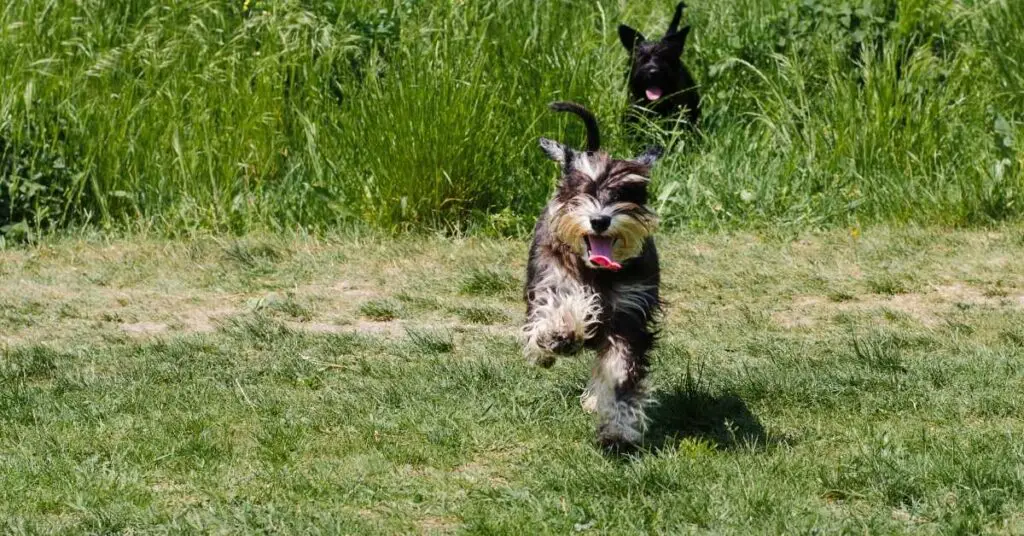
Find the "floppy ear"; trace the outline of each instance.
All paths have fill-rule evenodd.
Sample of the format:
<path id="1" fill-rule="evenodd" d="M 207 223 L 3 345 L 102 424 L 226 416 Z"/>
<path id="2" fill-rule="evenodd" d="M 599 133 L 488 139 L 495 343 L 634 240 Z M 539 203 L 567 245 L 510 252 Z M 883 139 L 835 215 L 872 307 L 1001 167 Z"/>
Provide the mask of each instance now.
<path id="1" fill-rule="evenodd" d="M 628 52 L 632 53 L 636 46 L 646 40 L 642 33 L 628 26 L 620 24 L 618 27 L 618 32 L 621 43 Z"/>
<path id="2" fill-rule="evenodd" d="M 687 26 L 665 37 L 662 42 L 668 45 L 680 55 L 682 54 L 686 40 L 688 36 L 691 26 Z"/>
<path id="3" fill-rule="evenodd" d="M 650 146 L 643 153 L 635 158 L 634 161 L 650 168 L 662 155 L 665 150 L 659 146 Z"/>
<path id="4" fill-rule="evenodd" d="M 548 156 L 551 159 L 557 162 L 563 166 L 565 166 L 571 155 L 571 149 L 568 147 L 560 143 L 550 139 L 541 137 L 539 141 L 540 146 Z"/>

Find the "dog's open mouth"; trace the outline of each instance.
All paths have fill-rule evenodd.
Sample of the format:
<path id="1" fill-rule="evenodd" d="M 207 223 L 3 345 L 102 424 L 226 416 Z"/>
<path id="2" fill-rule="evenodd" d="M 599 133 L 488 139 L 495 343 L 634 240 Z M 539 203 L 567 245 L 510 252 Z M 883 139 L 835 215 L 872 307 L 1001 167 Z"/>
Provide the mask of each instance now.
<path id="1" fill-rule="evenodd" d="M 646 95 L 647 99 L 651 101 L 655 101 L 659 99 L 663 96 L 663 92 L 662 88 L 656 86 L 652 86 L 645 90 Z"/>
<path id="2" fill-rule="evenodd" d="M 585 238 L 587 246 L 587 256 L 589 261 L 593 264 L 602 268 L 616 271 L 622 268 L 621 264 L 613 260 L 613 250 L 614 238 L 605 236 L 589 235 Z"/>

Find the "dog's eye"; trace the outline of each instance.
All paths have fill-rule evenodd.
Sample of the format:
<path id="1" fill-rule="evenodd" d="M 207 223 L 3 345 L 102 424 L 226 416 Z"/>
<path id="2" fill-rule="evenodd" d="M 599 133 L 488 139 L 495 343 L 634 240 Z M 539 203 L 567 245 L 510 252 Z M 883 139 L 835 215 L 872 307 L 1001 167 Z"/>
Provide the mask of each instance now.
<path id="1" fill-rule="evenodd" d="M 613 202 L 625 202 L 643 205 L 647 204 L 647 190 L 645 184 L 628 184 L 620 187 L 613 193 Z"/>

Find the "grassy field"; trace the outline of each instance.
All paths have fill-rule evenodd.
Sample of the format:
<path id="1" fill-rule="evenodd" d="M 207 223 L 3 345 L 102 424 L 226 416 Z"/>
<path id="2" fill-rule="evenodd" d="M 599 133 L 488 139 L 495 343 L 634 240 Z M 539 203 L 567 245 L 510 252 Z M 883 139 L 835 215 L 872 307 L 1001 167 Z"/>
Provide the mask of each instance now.
<path id="1" fill-rule="evenodd" d="M 1024 531 L 1024 424 L 1024 228 L 1010 225 L 983 231 L 871 229 L 856 237 L 845 231 L 789 235 L 675 233 L 662 237 L 668 310 L 653 374 L 657 404 L 643 450 L 633 458 L 606 457 L 593 443 L 593 424 L 577 403 L 588 374 L 587 359 L 565 360 L 549 371 L 525 365 L 513 336 L 523 313 L 518 294 L 526 244 L 502 239 L 382 238 L 376 235 L 278 236 L 183 241 L 66 237 L 0 253 L 0 532 L 185 533 L 203 532 L 563 534 L 570 533 L 853 533 L 1018 534 Z"/>
<path id="2" fill-rule="evenodd" d="M 604 122 L 610 149 L 621 155 L 631 151 L 617 121 L 626 110 L 624 85 L 625 55 L 614 33 L 623 20 L 655 36 L 667 25 L 675 0 L 627 3 L 623 0 L 563 0 L 552 2 L 405 0 L 201 0 L 152 3 L 138 0 L 23 0 L 0 7 L 0 231 L 17 240 L 43 228 L 84 223 L 184 234 L 211 229 L 226 231 L 325 229 L 357 223 L 389 230 L 426 227 L 457 231 L 472 228 L 508 237 L 527 229 L 550 189 L 555 171 L 535 146 L 539 134 L 580 144 L 579 126 L 545 111 L 552 99 L 574 99 L 590 105 Z M 686 16 L 693 29 L 685 56 L 704 94 L 704 121 L 698 134 L 661 133 L 670 153 L 654 175 L 658 206 L 668 226 L 828 228 L 875 222 L 955 225 L 990 224 L 1022 215 L 1024 183 L 1024 8 L 1015 0 L 691 0 Z"/>
<path id="3" fill-rule="evenodd" d="M 639 149 L 623 129 L 625 53 L 615 35 L 621 21 L 658 36 L 675 2 L 474 0 L 23 0 L 0 5 L 0 533 L 552 533 L 1024 533 L 1024 225 L 1024 3 L 1010 0 L 691 0 L 685 19 L 693 26 L 684 56 L 704 94 L 702 124 L 692 133 L 648 124 L 648 134 L 668 149 L 652 176 L 653 204 L 663 220 L 665 330 L 655 356 L 653 422 L 638 455 L 609 456 L 594 445 L 594 422 L 578 406 L 589 360 L 566 359 L 550 370 L 530 368 L 516 343 L 527 234 L 558 173 L 537 147 L 539 135 L 580 144 L 578 121 L 546 111 L 557 98 L 584 102 L 601 118 L 608 149 L 621 157 Z"/>

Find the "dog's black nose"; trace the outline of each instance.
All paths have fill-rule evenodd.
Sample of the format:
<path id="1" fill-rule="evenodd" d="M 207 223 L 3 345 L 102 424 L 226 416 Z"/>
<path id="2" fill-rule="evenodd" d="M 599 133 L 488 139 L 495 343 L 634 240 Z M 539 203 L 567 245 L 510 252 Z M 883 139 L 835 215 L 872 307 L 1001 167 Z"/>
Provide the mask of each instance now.
<path id="1" fill-rule="evenodd" d="M 590 217 L 590 224 L 594 232 L 599 233 L 603 232 L 609 228 L 611 221 L 611 217 L 605 215 Z"/>

